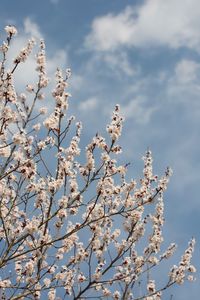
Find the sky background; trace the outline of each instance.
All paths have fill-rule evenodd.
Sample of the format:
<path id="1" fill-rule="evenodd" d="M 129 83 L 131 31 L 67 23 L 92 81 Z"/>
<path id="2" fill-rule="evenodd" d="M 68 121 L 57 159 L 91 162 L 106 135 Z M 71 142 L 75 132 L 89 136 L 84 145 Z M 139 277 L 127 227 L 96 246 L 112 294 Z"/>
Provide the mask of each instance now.
<path id="1" fill-rule="evenodd" d="M 142 170 L 142 162 L 141 158 L 148 147 L 152 150 L 154 159 L 154 168 L 156 173 L 162 174 L 167 166 L 171 166 L 174 173 L 165 196 L 165 215 L 166 221 L 164 231 L 166 242 L 177 242 L 178 247 L 176 264 L 188 241 L 193 235 L 197 240 L 194 262 L 199 270 L 199 262 L 200 244 L 199 239 L 200 207 L 199 203 L 200 187 L 200 141 L 199 137 L 200 125 L 200 2 L 196 0 L 148 0 L 144 1 L 108 0 L 40 0 L 31 1 L 23 0 L 18 1 L 2 0 L 0 14 L 0 38 L 2 38 L 4 25 L 13 24 L 18 28 L 19 33 L 9 56 L 14 57 L 19 49 L 26 44 L 27 39 L 33 36 L 37 39 L 44 38 L 46 42 L 46 48 L 49 77 L 53 76 L 57 66 L 65 69 L 69 66 L 72 70 L 72 75 L 70 89 L 71 97 L 71 110 L 83 124 L 82 146 L 84 146 L 96 132 L 104 133 L 115 103 L 119 103 L 126 120 L 124 126 L 124 133 L 120 141 L 123 148 L 123 154 L 120 159 L 125 162 L 132 162 L 129 173 L 130 177 L 138 177 Z M 171 291 L 174 295 L 173 300 L 199 299 L 200 289 L 199 274 L 195 283 L 187 284 Z M 22 67 L 16 79 L 16 84 L 20 87 L 32 82 L 34 78 L 34 61 L 31 57 L 28 62 Z M 52 106 L 46 98 L 47 105 Z M 169 299 L 169 294 L 164 299 Z"/>

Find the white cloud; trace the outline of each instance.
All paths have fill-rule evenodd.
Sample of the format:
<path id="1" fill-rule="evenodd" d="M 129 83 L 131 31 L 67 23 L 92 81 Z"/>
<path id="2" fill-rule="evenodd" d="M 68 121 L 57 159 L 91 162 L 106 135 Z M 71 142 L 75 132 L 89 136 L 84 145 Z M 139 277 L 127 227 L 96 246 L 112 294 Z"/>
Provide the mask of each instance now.
<path id="1" fill-rule="evenodd" d="M 187 47 L 200 51 L 200 2 L 196 0 L 146 0 L 141 6 L 129 6 L 124 10 L 118 14 L 108 14 L 94 19 L 91 31 L 85 40 L 86 47 L 99 51 L 112 51 L 122 47 L 130 47 L 134 46 L 138 47 L 155 46 L 163 45 L 172 48 Z"/>
<path id="2" fill-rule="evenodd" d="M 84 112 L 85 112 L 89 113 L 87 112 L 92 111 L 96 109 L 98 105 L 98 99 L 94 97 L 90 98 L 88 98 L 88 99 L 84 101 L 79 104 L 78 109 Z"/>
<path id="3" fill-rule="evenodd" d="M 135 67 L 134 69 L 129 62 L 127 55 L 125 52 L 121 52 L 114 55 L 109 53 L 106 53 L 102 55 L 102 60 L 106 63 L 107 67 L 111 68 L 112 70 L 119 74 L 119 73 L 123 73 L 129 76 L 133 76 L 138 70 L 137 71 Z"/>
<path id="4" fill-rule="evenodd" d="M 29 35 L 31 35 L 31 37 L 33 37 L 37 39 L 41 39 L 42 38 L 42 34 L 39 28 L 39 26 L 28 17 L 26 19 L 25 17 L 24 24 L 24 32 Z"/>
<path id="5" fill-rule="evenodd" d="M 193 81 L 193 82 L 197 80 L 198 74 L 199 72 L 200 74 L 200 64 L 192 60 L 191 60 L 184 59 L 177 63 L 177 64 L 175 68 L 175 73 L 176 81 L 177 81 L 182 84 L 185 84 Z"/>
<path id="6" fill-rule="evenodd" d="M 86 38 L 86 45 L 93 48 L 97 50 L 111 50 L 121 45 L 129 43 L 132 33 L 132 10 L 129 6 L 121 13 L 115 16 L 111 14 L 105 15 L 107 16 L 98 17 L 93 21 L 92 26 L 92 31 Z"/>
<path id="7" fill-rule="evenodd" d="M 147 102 L 145 98 L 143 97 L 136 97 L 136 98 L 130 101 L 129 102 L 128 104 L 121 106 L 122 113 L 125 117 L 127 119 L 131 118 L 136 122 L 140 124 L 146 124 L 149 122 L 152 115 L 157 109 L 157 108 L 154 103 L 154 105 L 149 107 Z"/>
<path id="8" fill-rule="evenodd" d="M 190 111 L 193 115 L 193 119 L 197 115 L 199 119 L 200 109 L 199 97 L 200 89 L 200 63 L 190 59 L 182 59 L 175 65 L 173 74 L 169 78 L 166 87 L 167 98 L 172 102 L 178 104 L 182 103 L 189 106 L 188 114 Z M 192 106 L 192 111 L 191 109 Z"/>

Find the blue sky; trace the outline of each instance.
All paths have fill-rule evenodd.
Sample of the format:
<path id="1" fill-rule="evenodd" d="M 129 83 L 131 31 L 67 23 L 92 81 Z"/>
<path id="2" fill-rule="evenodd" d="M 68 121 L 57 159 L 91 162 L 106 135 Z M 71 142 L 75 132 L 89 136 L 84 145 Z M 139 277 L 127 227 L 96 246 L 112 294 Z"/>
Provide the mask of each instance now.
<path id="1" fill-rule="evenodd" d="M 188 240 L 194 235 L 197 240 L 195 259 L 198 268 L 199 260 L 199 223 L 200 207 L 199 203 L 200 187 L 200 142 L 199 138 L 200 124 L 200 2 L 196 0 L 148 0 L 144 1 L 106 0 L 54 0 L 32 1 L 22 0 L 18 1 L 2 0 L 0 13 L 1 37 L 4 26 L 8 24 L 15 24 L 20 32 L 13 46 L 13 54 L 32 36 L 38 38 L 43 37 L 46 42 L 46 49 L 49 65 L 49 75 L 53 74 L 57 66 L 64 68 L 71 67 L 72 75 L 70 91 L 73 96 L 71 102 L 71 110 L 83 123 L 83 146 L 96 131 L 103 131 L 109 119 L 113 108 L 116 103 L 120 104 L 126 120 L 121 141 L 124 150 L 122 160 L 131 162 L 130 177 L 137 177 L 142 170 L 141 156 L 149 146 L 153 152 L 155 171 L 160 175 L 169 164 L 173 169 L 174 173 L 165 197 L 165 214 L 166 218 L 165 235 L 167 241 L 177 241 L 179 248 L 178 255 L 185 249 Z M 184 286 L 174 290 L 174 299 L 188 300 L 188 298 L 197 299 L 200 292 L 198 277 L 196 283 Z M 26 85 L 28 80 L 33 80 L 33 74 L 32 69 L 34 62 L 30 59 L 16 80 L 18 85 Z"/>

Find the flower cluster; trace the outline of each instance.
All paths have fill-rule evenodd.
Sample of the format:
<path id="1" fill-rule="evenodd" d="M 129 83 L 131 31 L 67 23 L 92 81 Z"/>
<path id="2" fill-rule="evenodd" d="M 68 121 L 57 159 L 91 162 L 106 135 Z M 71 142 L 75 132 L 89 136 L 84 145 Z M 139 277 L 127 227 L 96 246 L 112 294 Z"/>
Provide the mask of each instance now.
<path id="1" fill-rule="evenodd" d="M 12 35 L 16 35 L 17 34 L 17 30 L 15 26 L 9 25 L 8 24 L 5 28 L 5 32 L 6 30 L 7 34 Z"/>
<path id="2" fill-rule="evenodd" d="M 122 123 L 123 119 L 120 115 L 119 113 L 120 109 L 119 105 L 116 105 L 113 114 L 111 124 L 107 126 L 107 131 L 110 135 L 113 142 L 117 140 L 120 137 L 122 128 Z"/>
<path id="3" fill-rule="evenodd" d="M 41 40 L 40 43 L 40 50 L 38 54 L 37 55 L 37 67 L 36 69 L 39 73 L 39 79 L 38 86 L 39 88 L 43 88 L 47 87 L 49 81 L 46 74 L 46 63 L 45 48 L 45 44 L 43 40 Z M 43 99 L 43 94 L 39 94 L 37 95 L 38 99 Z"/>
<path id="4" fill-rule="evenodd" d="M 35 44 L 35 41 L 36 40 L 32 39 L 28 41 L 27 46 L 22 49 L 19 53 L 14 60 L 14 62 L 15 64 L 19 64 L 21 62 L 25 62 L 31 53 L 33 48 Z"/>
<path id="5" fill-rule="evenodd" d="M 190 281 L 196 280 L 192 274 L 196 272 L 196 268 L 192 265 L 191 264 L 192 254 L 194 250 L 195 240 L 196 239 L 192 239 L 189 243 L 189 245 L 182 257 L 180 262 L 179 265 L 179 266 L 174 265 L 170 272 L 170 280 L 173 281 L 174 281 L 179 284 L 183 284 L 185 279 L 187 279 Z"/>

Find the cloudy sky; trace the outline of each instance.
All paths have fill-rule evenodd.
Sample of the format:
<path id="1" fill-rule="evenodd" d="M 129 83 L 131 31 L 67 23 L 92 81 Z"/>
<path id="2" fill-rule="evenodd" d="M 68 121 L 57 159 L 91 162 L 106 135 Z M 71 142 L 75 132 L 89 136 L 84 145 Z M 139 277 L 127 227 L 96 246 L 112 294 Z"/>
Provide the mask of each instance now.
<path id="1" fill-rule="evenodd" d="M 19 33 L 10 56 L 14 55 L 31 36 L 45 39 L 48 62 L 48 69 L 50 76 L 55 72 L 57 66 L 64 68 L 71 67 L 73 75 L 71 81 L 70 91 L 73 96 L 71 102 L 71 111 L 84 123 L 83 138 L 83 146 L 96 131 L 103 132 L 115 104 L 119 103 L 126 120 L 124 128 L 124 134 L 121 141 L 124 151 L 121 160 L 132 163 L 130 170 L 130 177 L 138 177 L 142 169 L 141 157 L 148 147 L 153 151 L 155 172 L 161 175 L 167 166 L 172 166 L 174 173 L 165 197 L 166 218 L 165 237 L 167 241 L 177 241 L 179 248 L 177 259 L 193 235 L 197 240 L 195 259 L 198 269 L 200 248 L 199 236 L 200 210 L 200 107 L 200 2 L 196 0 L 52 0 L 19 1 L 2 0 L 0 13 L 1 37 L 2 39 L 4 25 L 13 24 L 17 26 Z M 199 299 L 200 288 L 199 275 L 196 283 L 184 286 L 172 291 L 175 300 Z M 31 58 L 25 68 L 18 73 L 17 84 L 26 84 L 33 79 L 34 62 Z"/>

